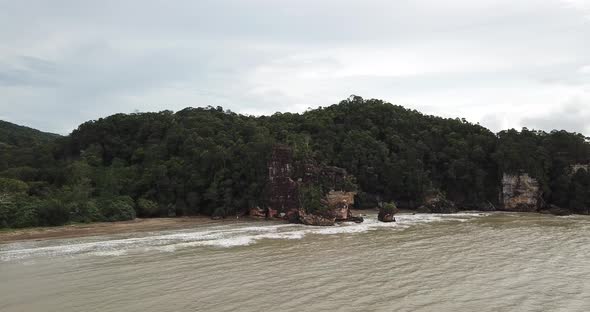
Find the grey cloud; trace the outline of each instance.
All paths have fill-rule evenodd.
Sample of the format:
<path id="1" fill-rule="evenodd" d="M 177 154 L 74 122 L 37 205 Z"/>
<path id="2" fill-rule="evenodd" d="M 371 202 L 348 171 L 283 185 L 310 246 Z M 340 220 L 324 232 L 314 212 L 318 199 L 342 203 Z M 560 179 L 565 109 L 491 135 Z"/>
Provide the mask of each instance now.
<path id="1" fill-rule="evenodd" d="M 56 83 L 51 77 L 55 70 L 55 65 L 53 62 L 39 58 L 27 56 L 22 56 L 15 58 L 14 62 L 3 63 L 5 64 L 0 63 L 0 86 L 18 86 L 45 87 L 55 85 Z"/>
<path id="2" fill-rule="evenodd" d="M 558 99 L 585 93 L 590 85 L 590 77 L 580 69 L 590 64 L 589 29 L 583 8 L 565 4 L 572 1 L 450 0 L 387 1 L 383 0 L 355 1 L 350 0 L 298 1 L 254 0 L 146 1 L 43 1 L 2 1 L 0 14 L 0 117 L 49 131 L 67 133 L 81 122 L 117 112 L 176 109 L 187 106 L 220 105 L 238 112 L 264 114 L 280 111 L 302 111 L 309 107 L 330 105 L 352 94 L 383 99 L 433 114 L 464 117 L 492 125 L 499 110 L 520 118 L 539 101 L 547 107 Z M 514 126 L 516 121 L 502 119 L 502 125 Z"/>

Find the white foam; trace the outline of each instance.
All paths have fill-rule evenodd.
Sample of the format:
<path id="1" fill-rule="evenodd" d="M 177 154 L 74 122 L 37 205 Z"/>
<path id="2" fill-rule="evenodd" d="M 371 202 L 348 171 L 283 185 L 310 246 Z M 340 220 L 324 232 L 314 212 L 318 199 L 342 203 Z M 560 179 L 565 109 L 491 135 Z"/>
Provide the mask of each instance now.
<path id="1" fill-rule="evenodd" d="M 93 255 L 100 256 L 119 256 L 127 254 L 127 251 L 125 250 L 112 250 L 108 251 L 99 251 L 90 253 Z"/>
<path id="2" fill-rule="evenodd" d="M 23 259 L 35 257 L 52 257 L 68 255 L 87 254 L 102 256 L 119 256 L 124 255 L 133 250 L 146 251 L 173 252 L 182 248 L 191 248 L 204 246 L 225 248 L 251 245 L 261 240 L 270 239 L 299 240 L 308 235 L 338 235 L 364 233 L 369 231 L 391 229 L 401 230 L 415 225 L 441 221 L 464 222 L 477 217 L 488 215 L 481 213 L 461 213 L 452 215 L 432 214 L 402 214 L 396 215 L 397 222 L 385 223 L 377 221 L 375 215 L 365 217 L 365 222 L 359 224 L 353 223 L 344 223 L 329 227 L 317 227 L 288 224 L 263 224 L 259 226 L 235 226 L 227 225 L 206 227 L 201 230 L 145 233 L 140 237 L 116 238 L 106 238 L 96 241 L 97 237 L 91 238 L 93 241 L 87 242 L 90 238 L 79 240 L 58 240 L 51 242 L 58 245 L 48 246 L 43 246 L 38 242 L 19 244 L 4 245 L 0 252 L 0 261 L 5 261 Z"/>

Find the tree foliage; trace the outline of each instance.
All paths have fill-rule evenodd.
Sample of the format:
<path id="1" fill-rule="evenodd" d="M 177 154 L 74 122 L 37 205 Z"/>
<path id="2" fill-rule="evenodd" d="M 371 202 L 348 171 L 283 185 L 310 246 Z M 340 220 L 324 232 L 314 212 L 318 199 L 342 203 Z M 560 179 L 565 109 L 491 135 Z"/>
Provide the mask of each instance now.
<path id="1" fill-rule="evenodd" d="M 256 117 L 237 114 L 218 107 L 190 108 L 175 112 L 120 114 L 84 123 L 66 137 L 40 135 L 44 138 L 31 139 L 30 130 L 11 135 L 0 144 L 0 192 L 4 193 L 0 208 L 0 226 L 54 225 L 75 222 L 127 220 L 138 215 L 144 217 L 198 215 L 232 215 L 263 204 L 270 153 L 275 144 L 287 144 L 293 148 L 295 159 L 312 159 L 322 164 L 344 168 L 356 180 L 363 203 L 396 201 L 401 208 L 416 208 L 431 190 L 439 190 L 463 208 L 475 208 L 483 202 L 497 202 L 502 173 L 525 171 L 540 181 L 546 202 L 588 213 L 589 201 L 589 173 L 584 169 L 572 172 L 572 165 L 587 163 L 590 158 L 590 145 L 583 135 L 561 131 L 506 130 L 496 134 L 481 126 L 462 119 L 447 119 L 426 115 L 378 100 L 367 100 L 353 96 L 336 105 L 310 110 L 301 114 L 285 113 Z M 311 189 L 302 197 L 312 211 L 318 205 Z"/>

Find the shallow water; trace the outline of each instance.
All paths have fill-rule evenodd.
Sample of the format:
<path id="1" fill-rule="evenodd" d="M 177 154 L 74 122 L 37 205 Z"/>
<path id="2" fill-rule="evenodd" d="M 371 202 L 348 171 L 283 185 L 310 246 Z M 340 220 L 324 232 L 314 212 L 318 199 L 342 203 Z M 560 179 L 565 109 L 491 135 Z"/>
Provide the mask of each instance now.
<path id="1" fill-rule="evenodd" d="M 395 224 L 378 223 L 375 215 L 369 216 L 364 224 L 349 224 L 323 228 L 265 222 L 255 222 L 236 225 L 212 225 L 183 230 L 18 243 L 0 245 L 0 311 L 333 311 L 590 311 L 590 217 L 557 217 L 533 214 L 484 213 L 466 213 L 451 215 L 399 215 Z"/>

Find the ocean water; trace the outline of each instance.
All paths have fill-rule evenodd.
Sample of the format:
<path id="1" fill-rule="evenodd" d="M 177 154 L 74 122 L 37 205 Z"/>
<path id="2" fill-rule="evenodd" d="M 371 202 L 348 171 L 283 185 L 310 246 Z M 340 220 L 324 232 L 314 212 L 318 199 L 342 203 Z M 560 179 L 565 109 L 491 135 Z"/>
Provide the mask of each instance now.
<path id="1" fill-rule="evenodd" d="M 0 244 L 0 311 L 342 311 L 590 311 L 590 218 L 586 216 L 557 217 L 535 214 L 499 213 L 474 213 L 447 215 L 423 214 L 399 214 L 396 223 L 379 223 L 374 215 L 367 216 L 362 224 L 343 224 L 332 227 L 312 227 L 271 222 L 257 222 L 229 225 L 209 225 L 180 230 Z"/>

